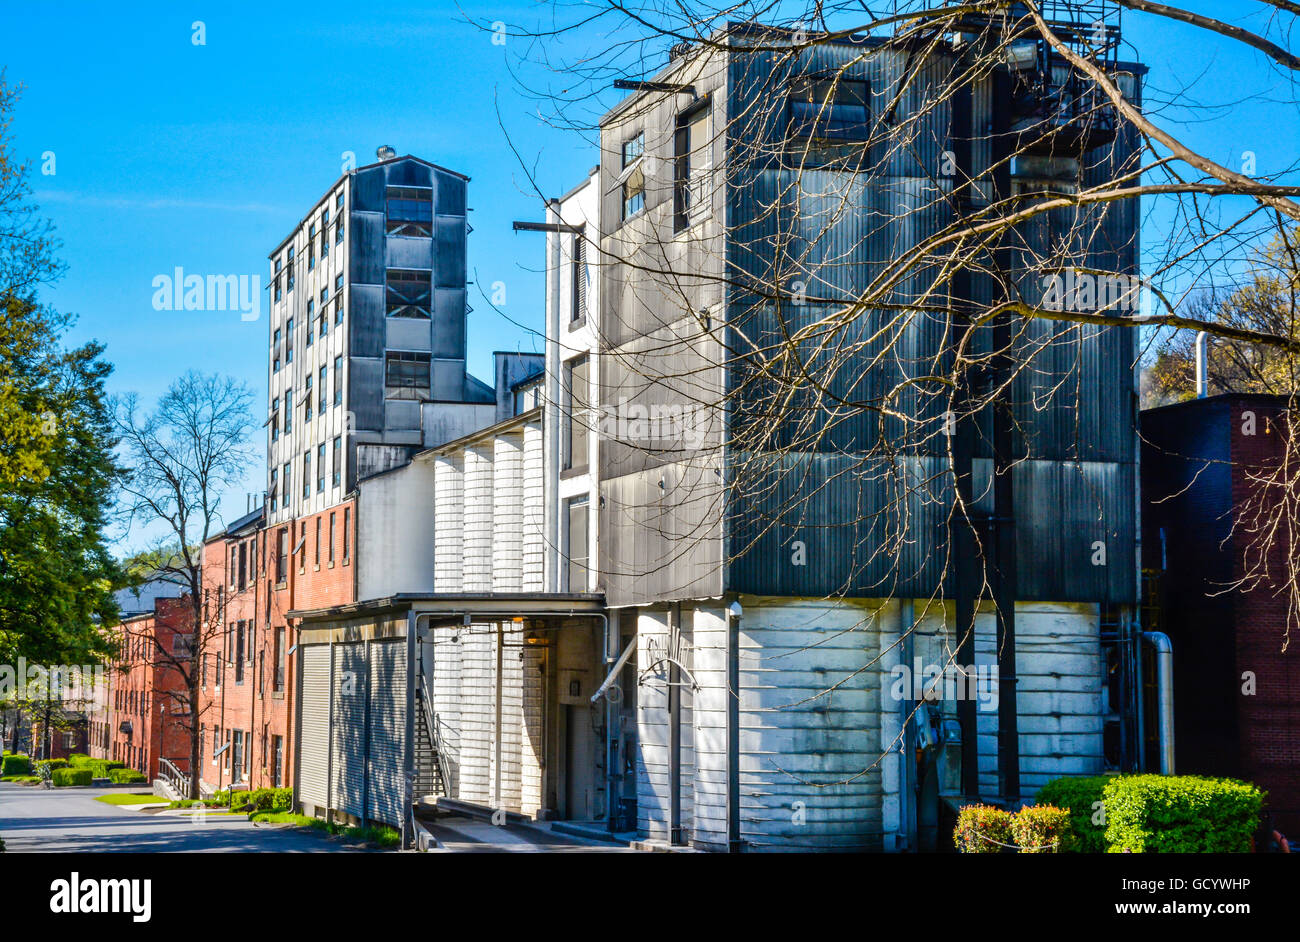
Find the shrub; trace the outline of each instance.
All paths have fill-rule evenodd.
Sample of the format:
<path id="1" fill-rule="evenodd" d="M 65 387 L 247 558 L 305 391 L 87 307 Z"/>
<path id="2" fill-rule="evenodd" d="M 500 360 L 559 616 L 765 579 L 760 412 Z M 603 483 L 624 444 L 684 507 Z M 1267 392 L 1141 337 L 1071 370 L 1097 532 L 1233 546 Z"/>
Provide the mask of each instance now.
<path id="1" fill-rule="evenodd" d="M 247 790 L 231 790 L 229 793 L 229 807 L 232 812 L 244 810 L 253 810 L 254 800 L 254 792 Z"/>
<path id="2" fill-rule="evenodd" d="M 56 769 L 67 768 L 69 764 L 67 760 L 60 758 L 46 759 L 36 760 L 32 765 L 37 768 L 44 767 L 48 768 L 52 771 Z"/>
<path id="3" fill-rule="evenodd" d="M 95 778 L 110 778 L 110 774 L 113 769 L 118 769 L 125 768 L 125 764 L 119 761 L 113 760 L 102 760 L 92 759 L 84 766 L 77 767 L 89 767 L 93 772 Z"/>
<path id="4" fill-rule="evenodd" d="M 1067 776 L 1050 781 L 1040 789 L 1036 799 L 1039 805 L 1049 805 L 1069 810 L 1072 828 L 1072 838 L 1061 850 L 1085 853 L 1104 853 L 1106 849 L 1104 814 L 1098 814 L 1103 808 L 1102 800 L 1103 789 L 1115 776 Z"/>
<path id="5" fill-rule="evenodd" d="M 984 805 L 971 805 L 960 808 L 953 837 L 959 851 L 963 853 L 999 853 L 1010 848 L 1003 846 L 1013 844 L 1011 829 L 1012 815 L 1003 809 Z"/>
<path id="6" fill-rule="evenodd" d="M 1116 777 L 1107 784 L 1104 791 L 1109 852 L 1160 853 L 1243 853 L 1249 851 L 1265 795 L 1255 786 L 1242 781 L 1195 776 L 1164 776 L 1151 774 Z"/>
<path id="7" fill-rule="evenodd" d="M 10 754 L 5 756 L 0 761 L 0 775 L 6 776 L 17 775 L 31 775 L 32 767 L 29 757 L 25 755 Z"/>
<path id="8" fill-rule="evenodd" d="M 119 784 L 139 784 L 147 781 L 146 776 L 142 773 L 134 769 L 124 768 L 109 769 L 108 777 L 112 783 Z M 88 769 L 86 771 L 88 776 L 92 773 Z"/>
<path id="9" fill-rule="evenodd" d="M 52 783 L 55 787 L 78 786 L 86 786 L 91 784 L 92 778 L 92 773 L 89 769 L 79 768 L 57 768 L 52 771 Z"/>
<path id="10" fill-rule="evenodd" d="M 1011 824 L 1012 842 L 1017 845 L 1019 853 L 1059 853 L 1069 849 L 1074 843 L 1070 811 L 1050 805 L 1024 806 L 1012 817 Z"/>
<path id="11" fill-rule="evenodd" d="M 95 762 L 92 758 L 83 754 L 71 754 L 68 759 L 68 765 L 75 768 L 92 767 Z"/>

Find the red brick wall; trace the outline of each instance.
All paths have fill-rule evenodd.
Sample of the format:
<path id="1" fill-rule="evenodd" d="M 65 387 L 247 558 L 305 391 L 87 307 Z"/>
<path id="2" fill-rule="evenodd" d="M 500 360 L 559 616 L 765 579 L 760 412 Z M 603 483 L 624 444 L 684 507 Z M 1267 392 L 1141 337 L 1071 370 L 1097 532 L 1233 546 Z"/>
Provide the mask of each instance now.
<path id="1" fill-rule="evenodd" d="M 217 622 L 217 597 L 221 597 L 221 625 L 208 633 L 208 681 L 200 696 L 204 734 L 203 779 L 218 788 L 228 787 L 235 773 L 230 761 L 233 748 L 225 750 L 219 762 L 212 761 L 214 731 L 219 727 L 221 743 L 232 741 L 235 729 L 243 733 L 246 771 L 242 778 L 252 787 L 270 787 L 276 782 L 274 748 L 277 736 L 281 745 L 278 782 L 283 786 L 293 785 L 294 707 L 296 655 L 286 654 L 296 642 L 296 633 L 287 616 L 291 610 L 325 607 L 355 600 L 355 502 L 350 500 L 317 514 L 250 533 L 213 541 L 205 548 L 204 581 L 212 611 L 212 621 Z M 256 544 L 257 576 L 232 587 L 230 547 L 241 543 Z M 238 621 L 245 621 L 245 656 L 243 683 L 237 682 L 237 671 L 228 654 L 238 646 Z M 278 639 L 284 650 L 283 690 L 276 691 L 274 681 Z M 287 561 L 282 580 L 278 579 L 277 550 L 280 531 L 284 532 Z M 330 562 L 331 514 L 334 528 L 334 559 Z M 343 528 L 346 515 L 349 532 L 345 543 Z"/>
<path id="2" fill-rule="evenodd" d="M 1268 805 L 1285 831 L 1300 834 L 1300 683 L 1300 656 L 1295 647 L 1282 651 L 1286 629 L 1287 596 L 1276 591 L 1285 580 L 1284 553 L 1279 546 L 1269 559 L 1269 567 L 1279 578 L 1250 592 L 1232 592 L 1236 649 L 1234 680 L 1237 689 L 1238 749 L 1240 775 L 1269 792 Z M 1250 470 L 1275 465 L 1284 447 L 1277 420 L 1282 408 L 1249 401 L 1237 404 L 1228 417 L 1232 464 L 1232 501 L 1238 515 L 1247 506 L 1255 487 L 1250 480 Z M 1235 576 L 1244 575 L 1243 554 L 1251 538 L 1240 530 L 1234 536 Z M 1254 413 L 1254 436 L 1243 433 L 1246 411 Z M 1255 694 L 1243 692 L 1245 672 L 1254 674 Z"/>
<path id="3" fill-rule="evenodd" d="M 108 756 L 142 772 L 151 780 L 158 777 L 160 756 L 170 759 L 183 769 L 189 767 L 189 732 L 181 718 L 174 714 L 184 706 L 171 695 L 185 687 L 180 673 L 164 662 L 158 653 L 158 644 L 168 651 L 174 650 L 174 637 L 179 634 L 190 634 L 191 611 L 188 598 L 158 600 L 153 614 L 130 619 L 121 626 L 122 655 L 112 667 L 109 709 L 110 738 Z M 131 723 L 130 734 L 121 729 L 123 722 Z"/>

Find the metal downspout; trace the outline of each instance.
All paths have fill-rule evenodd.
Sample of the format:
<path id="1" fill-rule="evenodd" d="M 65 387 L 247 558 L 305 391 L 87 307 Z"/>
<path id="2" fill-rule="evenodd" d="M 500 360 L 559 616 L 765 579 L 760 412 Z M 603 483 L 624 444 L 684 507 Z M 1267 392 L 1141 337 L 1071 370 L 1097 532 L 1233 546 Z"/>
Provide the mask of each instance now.
<path id="1" fill-rule="evenodd" d="M 1175 775 L 1174 706 L 1173 665 L 1173 652 L 1171 639 L 1164 632 L 1144 632 L 1142 637 L 1155 650 L 1157 661 L 1158 701 L 1159 706 L 1158 721 L 1158 732 L 1160 748 L 1160 773 L 1166 775 Z"/>

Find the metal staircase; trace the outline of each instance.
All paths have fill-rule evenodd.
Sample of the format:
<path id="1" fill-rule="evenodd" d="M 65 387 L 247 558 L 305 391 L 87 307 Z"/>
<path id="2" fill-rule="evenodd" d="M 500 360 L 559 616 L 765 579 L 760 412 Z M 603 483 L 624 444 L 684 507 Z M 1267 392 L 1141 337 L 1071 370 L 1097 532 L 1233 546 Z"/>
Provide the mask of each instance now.
<path id="1" fill-rule="evenodd" d="M 446 765 L 440 745 L 437 727 L 437 718 L 432 708 L 432 698 L 428 690 L 426 677 L 422 673 L 416 690 L 417 712 L 415 720 L 416 735 L 415 744 L 415 798 L 417 802 L 428 796 L 449 797 L 445 772 Z"/>

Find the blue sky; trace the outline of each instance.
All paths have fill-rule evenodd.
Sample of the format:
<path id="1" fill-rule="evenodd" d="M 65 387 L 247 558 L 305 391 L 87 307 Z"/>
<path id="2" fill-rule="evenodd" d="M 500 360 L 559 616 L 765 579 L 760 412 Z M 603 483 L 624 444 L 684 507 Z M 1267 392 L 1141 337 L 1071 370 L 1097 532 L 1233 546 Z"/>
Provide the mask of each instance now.
<path id="1" fill-rule="evenodd" d="M 321 0 L 309 4 L 239 3 L 69 3 L 51 1 L 0 8 L 0 59 L 10 81 L 27 85 L 13 128 L 18 152 L 37 164 L 32 186 L 63 241 L 68 273 L 44 298 L 80 318 L 72 339 L 99 338 L 117 368 L 112 389 L 152 399 L 185 368 L 217 370 L 243 377 L 259 397 L 265 396 L 266 321 L 242 322 L 237 313 L 154 311 L 152 278 L 181 266 L 189 273 L 257 275 L 265 280 L 266 256 L 341 172 L 344 151 L 366 164 L 383 143 L 471 175 L 470 276 L 485 287 L 502 280 L 508 287 L 503 317 L 474 293 L 468 333 L 471 372 L 488 377 L 492 349 L 536 349 L 542 313 L 542 239 L 511 232 L 512 219 L 541 217 L 541 208 L 497 122 L 497 109 L 516 146 L 548 196 L 563 193 L 596 161 L 595 150 L 581 136 L 547 127 L 517 83 L 519 48 L 496 45 L 464 18 L 535 24 L 550 8 L 530 1 L 369 5 Z M 1180 27 L 1126 13 L 1127 36 L 1152 68 L 1151 85 L 1168 93 L 1197 81 L 1192 94 L 1225 106 L 1187 127 L 1187 138 L 1217 160 L 1236 166 L 1243 151 L 1255 151 L 1261 174 L 1296 162 L 1300 135 L 1295 106 L 1264 102 L 1264 97 L 1295 101 L 1295 91 L 1262 67 L 1262 57 Z M 1192 3 L 1200 11 L 1231 19 L 1256 3 Z M 563 40 L 570 56 L 602 41 L 598 27 Z M 39 174 L 44 152 L 55 154 L 55 175 Z M 193 46 L 191 23 L 204 23 L 206 45 Z M 246 489 L 262 488 L 262 469 L 253 468 Z M 233 517 L 245 506 L 240 492 L 225 507 Z M 524 67 L 524 79 L 535 85 L 549 77 Z"/>

